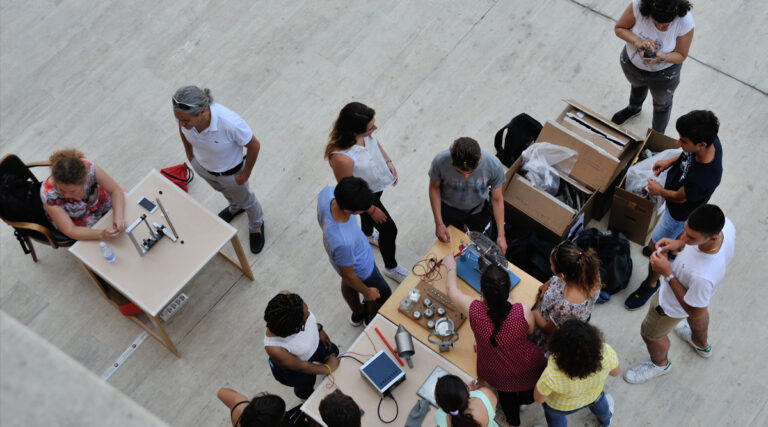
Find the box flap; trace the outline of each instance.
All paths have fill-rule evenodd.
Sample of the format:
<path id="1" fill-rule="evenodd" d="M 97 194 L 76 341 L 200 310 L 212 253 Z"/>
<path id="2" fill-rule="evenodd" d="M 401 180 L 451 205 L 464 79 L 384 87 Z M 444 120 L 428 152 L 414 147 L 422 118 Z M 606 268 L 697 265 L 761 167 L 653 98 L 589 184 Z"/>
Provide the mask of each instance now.
<path id="1" fill-rule="evenodd" d="M 604 125 L 612 129 L 619 134 L 624 135 L 636 141 L 640 141 L 643 139 L 641 137 L 628 130 L 623 127 L 616 124 L 607 118 L 597 113 L 589 108 L 578 102 L 572 99 L 567 99 L 563 101 L 574 107 L 601 121 Z"/>
<path id="2" fill-rule="evenodd" d="M 654 152 L 660 152 L 669 149 L 674 149 L 679 148 L 677 144 L 677 139 L 671 137 L 664 134 L 658 132 L 648 127 L 645 140 L 645 148 L 649 149 Z"/>
<path id="3" fill-rule="evenodd" d="M 512 177 L 504 193 L 504 200 L 511 205 L 547 228 L 558 236 L 562 235 L 570 223 L 576 211 L 565 204 L 561 201 L 545 192 L 538 189 L 526 179 L 518 174 Z"/>
<path id="4" fill-rule="evenodd" d="M 619 160 L 591 142 L 586 140 L 559 124 L 547 121 L 535 142 L 547 142 L 573 149 L 579 153 L 577 161 L 572 170 L 570 176 L 580 182 L 585 184 L 590 190 L 595 191 L 602 187 L 610 184 L 620 163 Z"/>

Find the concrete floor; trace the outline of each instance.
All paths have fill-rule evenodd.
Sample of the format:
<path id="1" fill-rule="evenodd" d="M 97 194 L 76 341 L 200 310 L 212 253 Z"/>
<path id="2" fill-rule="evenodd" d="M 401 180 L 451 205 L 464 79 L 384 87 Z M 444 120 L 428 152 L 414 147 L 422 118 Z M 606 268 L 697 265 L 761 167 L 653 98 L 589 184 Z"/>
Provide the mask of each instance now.
<path id="1" fill-rule="evenodd" d="M 399 170 L 400 183 L 383 197 L 399 228 L 398 253 L 401 264 L 411 266 L 434 241 L 426 174 L 432 156 L 459 136 L 473 136 L 489 151 L 495 131 L 517 113 L 527 112 L 542 122 L 556 117 L 563 107 L 562 98 L 574 98 L 608 116 L 625 105 L 629 90 L 617 60 L 623 43 L 613 35 L 613 25 L 628 1 L 409 1 L 345 2 L 191 1 L 175 4 L 152 1 L 0 1 L 0 154 L 15 153 L 26 161 L 43 160 L 56 148 L 77 147 L 128 189 L 147 172 L 185 160 L 171 111 L 170 96 L 182 84 L 209 86 L 216 100 L 244 116 L 263 145 L 250 182 L 264 206 L 268 241 L 263 254 L 248 257 L 257 279 L 251 283 L 222 259 L 214 259 L 184 290 L 192 299 L 166 326 L 183 357 L 176 358 L 155 340 L 147 339 L 107 382 L 169 425 L 228 426 L 227 410 L 216 400 L 216 389 L 226 385 L 249 395 L 268 390 L 282 395 L 291 407 L 299 401 L 270 376 L 262 343 L 264 306 L 282 288 L 300 293 L 342 348 L 360 331 L 349 326 L 338 288 L 338 278 L 327 263 L 315 217 L 315 196 L 334 179 L 322 154 L 328 131 L 340 108 L 353 99 L 377 109 L 378 135 Z M 703 360 L 673 336 L 671 375 L 634 387 L 619 379 L 608 380 L 607 389 L 616 399 L 615 425 L 768 425 L 767 333 L 761 322 L 768 278 L 763 258 L 768 248 L 768 187 L 761 173 L 768 158 L 768 77 L 767 4 L 756 0 L 729 3 L 695 0 L 696 33 L 675 99 L 672 119 L 692 109 L 712 109 L 721 119 L 725 174 L 711 201 L 722 206 L 737 228 L 737 255 L 711 307 L 710 335 L 716 357 Z M 104 301 L 68 252 L 38 246 L 39 264 L 23 255 L 8 226 L 0 226 L 0 309 L 95 374 L 101 375 L 141 333 Z M 18 401 L 45 401 L 47 410 L 76 420 L 79 407 L 45 392 L 51 388 L 69 390 L 73 400 L 88 393 L 87 382 L 61 382 L 44 372 L 4 370 L 0 425 L 38 425 L 46 419 Z M 629 289 L 594 311 L 593 322 L 602 328 L 625 369 L 647 357 L 638 330 L 644 311 L 627 312 L 621 304 Z M 190 194 L 216 213 L 225 200 L 199 179 L 191 183 Z M 18 334 L 4 327 L 0 340 L 4 351 L 25 356 Z M 641 134 L 650 124 L 651 108 L 648 100 L 642 114 L 627 125 Z M 647 263 L 633 244 L 635 267 L 631 289 L 642 279 Z M 544 424 L 542 409 L 533 406 L 523 414 L 523 425 Z M 571 416 L 572 425 L 593 425 L 590 413 Z M 118 425 L 108 405 L 96 403 L 91 407 Z M 33 383 L 12 400 L 8 384 Z M 247 242 L 246 218 L 233 221 Z"/>

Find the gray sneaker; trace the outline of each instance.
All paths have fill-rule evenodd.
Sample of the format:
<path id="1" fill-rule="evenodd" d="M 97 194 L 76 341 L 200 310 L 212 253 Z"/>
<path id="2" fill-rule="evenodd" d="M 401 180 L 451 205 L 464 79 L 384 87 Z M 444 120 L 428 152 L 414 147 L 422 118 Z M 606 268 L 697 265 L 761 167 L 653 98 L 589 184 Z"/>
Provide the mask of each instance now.
<path id="1" fill-rule="evenodd" d="M 691 345 L 696 351 L 698 355 L 704 358 L 710 358 L 712 355 L 712 347 L 710 343 L 706 348 L 701 348 L 695 345 L 692 339 L 692 331 L 690 327 L 686 321 L 681 321 L 674 329 L 675 333 L 682 339 Z"/>
<path id="2" fill-rule="evenodd" d="M 405 268 L 398 264 L 395 268 L 389 269 L 384 268 L 383 274 L 398 283 L 400 283 L 407 277 L 410 272 Z"/>
<path id="3" fill-rule="evenodd" d="M 623 377 L 626 382 L 633 384 L 641 384 L 653 378 L 667 374 L 671 369 L 671 362 L 668 361 L 667 367 L 660 367 L 654 364 L 650 359 L 631 368 L 624 373 Z"/>
<path id="4" fill-rule="evenodd" d="M 379 245 L 379 231 L 374 229 L 371 235 L 370 236 L 366 236 L 370 244 L 378 247 Z"/>

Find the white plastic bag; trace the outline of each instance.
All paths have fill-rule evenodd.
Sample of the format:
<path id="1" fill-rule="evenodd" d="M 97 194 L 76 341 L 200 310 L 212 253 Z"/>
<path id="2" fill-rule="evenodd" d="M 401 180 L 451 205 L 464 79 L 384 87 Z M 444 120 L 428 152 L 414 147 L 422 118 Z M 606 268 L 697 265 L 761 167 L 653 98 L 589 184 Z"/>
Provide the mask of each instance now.
<path id="1" fill-rule="evenodd" d="M 651 196 L 647 189 L 648 179 L 654 179 L 664 187 L 668 170 L 663 171 L 657 178 L 653 172 L 653 167 L 655 163 L 661 160 L 666 160 L 677 157 L 682 153 L 682 149 L 669 149 L 656 154 L 637 163 L 629 168 L 627 174 L 625 188 L 628 191 L 638 194 L 655 202 L 657 201 L 658 196 Z"/>
<path id="2" fill-rule="evenodd" d="M 536 186 L 554 196 L 558 191 L 560 180 L 556 169 L 562 171 L 564 174 L 569 175 L 578 158 L 578 152 L 569 148 L 545 142 L 538 142 L 531 145 L 522 152 L 523 163 L 522 167 L 526 172 L 524 176 L 528 179 Z"/>

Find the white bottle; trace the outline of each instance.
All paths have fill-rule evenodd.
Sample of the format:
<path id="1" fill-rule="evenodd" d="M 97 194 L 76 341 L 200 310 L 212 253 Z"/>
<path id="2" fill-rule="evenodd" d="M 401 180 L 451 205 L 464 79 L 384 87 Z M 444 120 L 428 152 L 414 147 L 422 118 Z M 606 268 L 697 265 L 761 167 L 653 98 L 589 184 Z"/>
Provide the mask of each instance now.
<path id="1" fill-rule="evenodd" d="M 101 248 L 101 252 L 105 259 L 109 262 L 114 262 L 116 257 L 116 256 L 112 249 L 105 242 L 101 241 L 99 244 L 100 248 Z"/>

